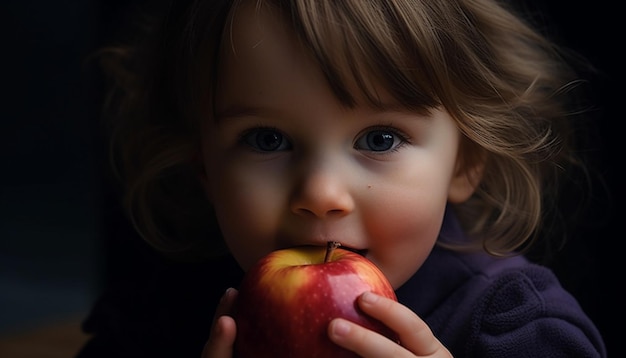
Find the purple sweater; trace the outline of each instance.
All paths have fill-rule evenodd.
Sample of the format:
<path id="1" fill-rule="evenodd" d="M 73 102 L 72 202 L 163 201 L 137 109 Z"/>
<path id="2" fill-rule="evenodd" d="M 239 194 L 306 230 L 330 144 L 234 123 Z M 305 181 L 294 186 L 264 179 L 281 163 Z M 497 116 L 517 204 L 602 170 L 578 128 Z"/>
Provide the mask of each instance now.
<path id="1" fill-rule="evenodd" d="M 598 331 L 572 296 L 562 288 L 553 273 L 547 268 L 530 263 L 522 257 L 496 259 L 483 254 L 460 255 L 436 247 L 419 272 L 397 290 L 399 300 L 421 316 L 429 325 L 435 334 L 456 357 L 605 357 L 606 353 L 603 342 Z"/>
<path id="2" fill-rule="evenodd" d="M 606 351 L 600 334 L 573 297 L 563 289 L 550 269 L 529 262 L 521 256 L 503 259 L 494 258 L 485 254 L 461 254 L 436 247 L 419 271 L 397 291 L 399 301 L 408 306 L 428 323 L 434 333 L 456 357 L 606 357 Z M 109 289 L 100 299 L 84 324 L 84 330 L 94 336 L 79 354 L 78 358 L 111 357 L 198 357 L 208 336 L 214 310 L 221 295 L 227 287 L 236 287 L 243 274 L 230 256 L 213 262 L 199 264 L 159 263 L 158 267 Z M 442 237 L 458 239 L 463 237 L 452 216 L 447 215 Z"/>
<path id="3" fill-rule="evenodd" d="M 458 253 L 436 247 L 417 273 L 397 291 L 399 301 L 408 306 L 428 323 L 435 334 L 456 357 L 606 357 L 606 349 L 598 330 L 583 311 L 573 296 L 564 290 L 550 269 L 531 263 L 522 256 L 498 258 L 482 253 Z M 440 240 L 465 240 L 464 236 L 453 215 L 447 213 L 443 226 Z"/>

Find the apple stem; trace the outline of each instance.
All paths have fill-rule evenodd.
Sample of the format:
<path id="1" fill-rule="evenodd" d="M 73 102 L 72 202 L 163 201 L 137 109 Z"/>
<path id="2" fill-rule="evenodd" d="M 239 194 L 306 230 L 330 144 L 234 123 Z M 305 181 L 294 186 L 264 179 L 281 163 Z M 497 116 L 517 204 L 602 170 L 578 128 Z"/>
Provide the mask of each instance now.
<path id="1" fill-rule="evenodd" d="M 333 241 L 329 241 L 327 244 L 326 255 L 325 253 L 324 263 L 328 262 L 330 259 L 333 251 L 341 245 L 339 242 Z"/>

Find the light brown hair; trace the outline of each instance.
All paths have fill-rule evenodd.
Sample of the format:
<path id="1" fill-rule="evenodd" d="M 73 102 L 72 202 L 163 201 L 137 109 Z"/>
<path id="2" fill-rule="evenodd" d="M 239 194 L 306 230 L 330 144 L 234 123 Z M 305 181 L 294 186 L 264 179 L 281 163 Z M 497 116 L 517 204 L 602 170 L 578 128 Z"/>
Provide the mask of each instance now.
<path id="1" fill-rule="evenodd" d="M 453 207 L 472 241 L 469 249 L 481 248 L 495 255 L 504 255 L 525 249 L 534 240 L 553 207 L 558 178 L 570 168 L 580 164 L 573 154 L 572 122 L 575 118 L 571 93 L 578 79 L 556 46 L 534 29 L 513 9 L 496 0 L 251 0 L 259 6 L 272 6 L 283 13 L 287 22 L 318 63 L 337 98 L 348 107 L 357 105 L 355 98 L 366 98 L 370 105 L 379 105 L 376 84 L 381 84 L 401 104 L 412 110 L 423 112 L 441 105 L 451 114 L 462 134 L 460 171 L 470 171 L 478 165 L 484 165 L 482 179 L 475 194 L 468 201 Z M 221 245 L 217 225 L 196 181 L 200 121 L 210 120 L 221 46 L 228 46 L 230 21 L 237 21 L 236 12 L 239 1 L 220 0 L 216 1 L 173 1 L 164 20 L 148 28 L 153 36 L 134 45 L 113 47 L 103 52 L 103 62 L 115 81 L 108 106 L 113 125 L 114 160 L 126 185 L 126 206 L 136 227 L 146 240 L 164 250 L 196 249 L 208 243 Z M 361 94 L 350 93 L 347 82 L 357 82 Z"/>

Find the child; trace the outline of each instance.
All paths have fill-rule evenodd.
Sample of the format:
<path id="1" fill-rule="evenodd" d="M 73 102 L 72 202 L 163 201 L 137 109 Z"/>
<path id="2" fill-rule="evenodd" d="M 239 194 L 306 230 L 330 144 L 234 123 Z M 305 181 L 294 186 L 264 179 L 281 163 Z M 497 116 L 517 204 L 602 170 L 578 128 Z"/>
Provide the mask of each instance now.
<path id="1" fill-rule="evenodd" d="M 224 0 L 216 1 L 173 1 L 157 36 L 128 53 L 116 48 L 117 62 L 109 62 L 118 82 L 109 103 L 116 109 L 113 136 L 120 172 L 126 184 L 126 204 L 136 229 L 155 247 L 179 256 L 192 251 L 200 261 L 179 269 L 173 265 L 130 290 L 104 296 L 84 326 L 94 336 L 79 356 L 176 356 L 231 357 L 237 324 L 230 315 L 238 292 L 231 288 L 257 259 L 276 249 L 338 241 L 378 264 L 396 290 L 399 304 L 367 293 L 357 301 L 360 308 L 398 333 L 400 344 L 338 318 L 329 322 L 328 335 L 333 342 L 364 357 L 447 356 L 508 357 L 606 356 L 598 330 L 548 269 L 530 262 L 523 255 L 540 236 L 555 239 L 540 231 L 553 208 L 555 179 L 580 163 L 573 155 L 570 88 L 577 78 L 556 47 L 533 30 L 506 5 L 490 0 Z M 202 259 L 201 253 L 215 253 L 223 242 L 227 255 Z"/>

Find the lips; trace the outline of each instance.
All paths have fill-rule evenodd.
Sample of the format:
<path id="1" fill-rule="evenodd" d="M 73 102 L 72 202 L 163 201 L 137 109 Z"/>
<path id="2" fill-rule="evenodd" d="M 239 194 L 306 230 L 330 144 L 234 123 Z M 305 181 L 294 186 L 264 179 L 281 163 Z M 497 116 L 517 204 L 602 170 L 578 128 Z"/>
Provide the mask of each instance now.
<path id="1" fill-rule="evenodd" d="M 368 251 L 367 249 L 357 249 L 346 246 L 341 246 L 341 248 L 355 253 L 361 256 L 365 256 L 364 257 L 367 255 Z"/>
<path id="2" fill-rule="evenodd" d="M 356 238 L 355 235 L 349 234 L 335 230 L 330 235 L 329 230 L 322 230 L 318 228 L 308 228 L 301 228 L 297 233 L 279 232 L 276 236 L 274 249 L 284 249 L 301 246 L 303 247 L 310 246 L 317 247 L 321 246 L 326 248 L 329 242 L 338 242 L 341 248 L 345 250 L 350 251 L 364 257 L 369 253 L 368 249 L 358 244 L 363 241 Z M 352 247 L 351 244 L 357 244 Z M 345 240 L 339 239 L 344 238 Z"/>
<path id="3" fill-rule="evenodd" d="M 345 250 L 350 251 L 364 257 L 368 254 L 369 250 L 367 249 L 359 249 L 343 245 L 340 245 L 341 248 Z M 303 247 L 308 246 L 318 246 L 316 245 L 302 245 Z M 281 247 L 284 248 L 289 248 L 287 247 Z"/>

